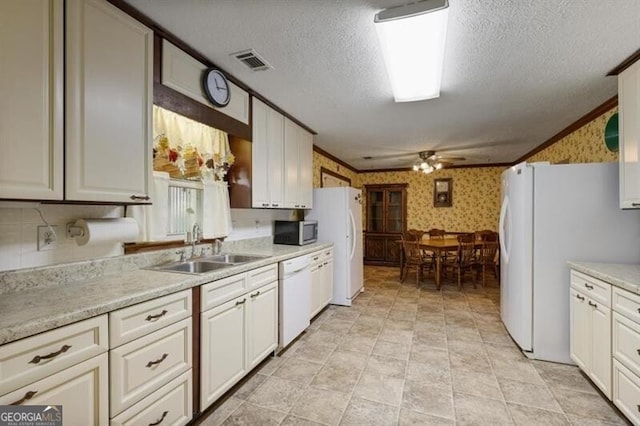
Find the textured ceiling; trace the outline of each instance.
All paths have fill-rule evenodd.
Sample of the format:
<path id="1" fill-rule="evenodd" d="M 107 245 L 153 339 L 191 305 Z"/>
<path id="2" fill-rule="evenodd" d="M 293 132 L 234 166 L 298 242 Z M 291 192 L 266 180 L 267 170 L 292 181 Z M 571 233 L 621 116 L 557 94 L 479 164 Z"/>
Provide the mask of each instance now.
<path id="1" fill-rule="evenodd" d="M 359 169 L 404 167 L 411 165 L 416 151 L 432 149 L 468 158 L 460 164 L 510 162 L 534 148 L 615 94 L 617 90 L 616 78 L 605 74 L 640 47 L 640 0 L 450 0 L 449 24 L 441 95 L 438 99 L 409 103 L 394 103 L 373 23 L 373 15 L 381 9 L 405 3 L 398 0 L 125 0 L 209 58 L 213 62 L 316 131 L 316 145 Z M 253 73 L 229 55 L 249 48 L 256 49 L 275 69 Z M 375 160 L 363 160 L 362 156 L 373 156 Z"/>

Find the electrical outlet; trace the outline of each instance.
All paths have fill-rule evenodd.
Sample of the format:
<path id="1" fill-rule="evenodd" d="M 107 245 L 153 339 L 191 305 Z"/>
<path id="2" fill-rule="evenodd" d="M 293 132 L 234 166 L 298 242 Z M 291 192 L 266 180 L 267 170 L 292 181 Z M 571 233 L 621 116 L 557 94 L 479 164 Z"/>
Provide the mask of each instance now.
<path id="1" fill-rule="evenodd" d="M 42 251 L 53 250 L 58 247 L 57 234 L 58 236 L 58 226 L 51 226 L 55 233 L 52 232 L 49 226 L 38 226 L 38 251 Z"/>

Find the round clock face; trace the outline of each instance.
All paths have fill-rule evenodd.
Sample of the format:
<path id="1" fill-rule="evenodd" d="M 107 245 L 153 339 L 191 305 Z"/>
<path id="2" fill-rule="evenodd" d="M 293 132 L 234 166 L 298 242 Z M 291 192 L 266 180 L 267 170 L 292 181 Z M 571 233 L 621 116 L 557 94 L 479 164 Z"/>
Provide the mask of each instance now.
<path id="1" fill-rule="evenodd" d="M 216 69 L 207 69 L 203 76 L 203 84 L 205 93 L 207 97 L 215 106 L 222 107 L 226 106 L 230 100 L 230 93 L 228 81 L 222 72 Z"/>

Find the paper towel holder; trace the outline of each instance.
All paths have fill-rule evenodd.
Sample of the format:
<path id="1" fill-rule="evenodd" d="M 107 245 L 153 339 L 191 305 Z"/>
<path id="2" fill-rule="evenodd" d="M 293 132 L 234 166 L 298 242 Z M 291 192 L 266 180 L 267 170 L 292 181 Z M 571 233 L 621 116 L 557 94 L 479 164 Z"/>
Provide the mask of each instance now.
<path id="1" fill-rule="evenodd" d="M 81 237 L 85 235 L 85 231 L 83 227 L 75 225 L 75 223 L 68 223 L 66 226 L 66 232 L 67 238 L 72 239 L 76 238 L 77 237 Z"/>

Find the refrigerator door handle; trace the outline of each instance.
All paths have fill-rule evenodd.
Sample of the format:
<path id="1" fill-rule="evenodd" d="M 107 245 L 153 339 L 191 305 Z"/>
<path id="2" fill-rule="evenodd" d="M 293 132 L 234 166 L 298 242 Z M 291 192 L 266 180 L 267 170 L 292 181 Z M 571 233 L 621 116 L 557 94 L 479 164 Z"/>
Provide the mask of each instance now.
<path id="1" fill-rule="evenodd" d="M 509 219 L 507 219 L 507 214 L 511 215 L 510 214 L 509 203 L 509 197 L 505 195 L 502 205 L 500 213 L 499 224 L 499 237 L 500 249 L 504 256 L 507 263 L 509 259 L 509 253 L 506 246 L 505 238 L 506 234 L 505 229 L 505 221 Z"/>
<path id="2" fill-rule="evenodd" d="M 356 244 L 356 229 L 355 220 L 353 214 L 351 210 L 349 210 L 349 217 L 351 228 L 351 244 L 350 259 L 354 259 L 353 258 L 355 252 Z"/>

